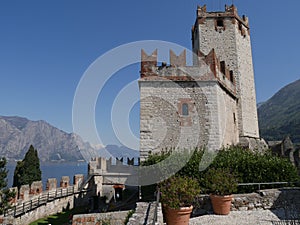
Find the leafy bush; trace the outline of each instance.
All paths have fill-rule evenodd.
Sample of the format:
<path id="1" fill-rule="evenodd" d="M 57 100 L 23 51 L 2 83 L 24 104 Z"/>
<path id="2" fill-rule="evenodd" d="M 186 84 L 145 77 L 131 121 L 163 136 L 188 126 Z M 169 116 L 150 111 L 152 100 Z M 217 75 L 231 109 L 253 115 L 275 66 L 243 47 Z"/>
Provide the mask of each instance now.
<path id="1" fill-rule="evenodd" d="M 233 173 L 237 175 L 239 183 L 254 183 L 277 182 L 295 182 L 299 180 L 299 176 L 295 167 L 286 159 L 271 155 L 272 154 L 268 152 L 264 154 L 252 151 L 248 149 L 244 149 L 239 147 L 232 147 L 227 149 L 221 150 L 218 154 L 210 168 L 229 168 Z"/>
<path id="2" fill-rule="evenodd" d="M 237 189 L 238 185 L 236 177 L 232 173 L 228 168 L 210 168 L 206 173 L 203 180 L 207 182 L 203 185 L 205 185 L 207 189 L 207 192 L 216 195 L 222 195 L 220 196 L 230 195 L 238 190 Z"/>
<path id="3" fill-rule="evenodd" d="M 188 177 L 174 176 L 160 183 L 159 186 L 160 191 L 161 195 L 161 199 L 162 203 L 173 209 L 179 209 L 180 207 L 184 207 L 191 206 L 195 200 L 195 199 L 200 193 L 200 189 L 198 181 L 194 179 Z"/>
<path id="4" fill-rule="evenodd" d="M 272 155 L 271 152 L 261 153 L 239 147 L 230 147 L 219 151 L 212 164 L 204 171 L 199 172 L 199 164 L 205 151 L 201 149 L 194 149 L 193 154 L 183 168 L 176 173 L 177 176 L 186 176 L 192 178 L 197 179 L 201 187 L 202 191 L 209 189 L 208 185 L 212 180 L 206 175 L 211 169 L 226 168 L 230 170 L 236 176 L 238 183 L 254 183 L 277 182 L 296 182 L 300 180 L 297 170 L 288 160 Z M 181 153 L 171 154 L 171 152 L 164 152 L 161 154 L 150 155 L 148 159 L 142 165 L 152 165 L 162 161 L 170 156 L 174 157 L 174 165 L 179 160 L 188 156 L 191 152 L 184 149 Z M 250 192 L 255 191 L 257 187 L 251 186 L 247 187 L 239 187 L 238 192 Z M 149 194 L 150 192 L 153 197 L 153 194 L 156 190 L 156 185 L 152 185 L 151 188 L 147 187 L 142 187 L 142 194 L 144 189 L 147 189 Z M 172 166 L 165 165 L 161 170 L 168 170 L 172 169 Z"/>
<path id="5" fill-rule="evenodd" d="M 142 162 L 141 161 L 141 166 L 148 166 L 156 164 L 164 160 L 170 155 L 171 151 L 164 151 L 160 153 L 150 154 L 146 160 Z M 155 193 L 157 189 L 157 184 L 153 184 L 153 185 L 142 186 L 141 189 L 141 193 L 143 201 L 151 201 L 155 200 L 154 192 Z"/>

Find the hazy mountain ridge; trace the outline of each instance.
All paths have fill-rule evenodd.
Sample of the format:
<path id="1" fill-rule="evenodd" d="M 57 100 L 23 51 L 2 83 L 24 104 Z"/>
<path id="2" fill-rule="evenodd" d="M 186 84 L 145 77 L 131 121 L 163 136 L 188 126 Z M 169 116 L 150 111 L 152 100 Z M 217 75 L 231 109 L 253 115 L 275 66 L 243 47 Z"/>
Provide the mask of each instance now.
<path id="1" fill-rule="evenodd" d="M 61 158 L 67 161 L 75 161 L 84 159 L 81 153 L 84 151 L 94 155 L 96 152 L 89 144 L 84 142 L 78 135 L 71 133 L 67 133 L 52 126 L 48 123 L 41 120 L 37 121 L 33 121 L 20 117 L 14 117 L 0 116 L 0 154 L 10 160 L 22 159 L 31 144 L 38 150 L 40 160 L 43 161 L 59 160 Z"/>
<path id="2" fill-rule="evenodd" d="M 272 97 L 266 102 L 261 105 L 258 109 L 259 127 L 261 136 L 267 140 L 282 140 L 286 136 L 290 136 L 292 141 L 296 143 L 300 143 L 300 79 L 280 89 L 273 97 Z"/>
<path id="3" fill-rule="evenodd" d="M 0 156 L 3 156 L 12 161 L 23 159 L 26 152 L 31 144 L 38 150 L 39 157 L 42 162 L 53 161 L 74 161 L 83 160 L 88 161 L 93 157 L 99 157 L 101 156 L 107 158 L 113 157 L 122 158 L 120 157 L 136 158 L 139 156 L 139 152 L 130 149 L 123 146 L 112 145 L 108 145 L 105 147 L 101 145 L 96 145 L 94 146 L 87 142 L 84 142 L 79 135 L 72 133 L 67 133 L 57 128 L 42 120 L 36 121 L 32 121 L 22 117 L 12 116 L 0 116 Z"/>

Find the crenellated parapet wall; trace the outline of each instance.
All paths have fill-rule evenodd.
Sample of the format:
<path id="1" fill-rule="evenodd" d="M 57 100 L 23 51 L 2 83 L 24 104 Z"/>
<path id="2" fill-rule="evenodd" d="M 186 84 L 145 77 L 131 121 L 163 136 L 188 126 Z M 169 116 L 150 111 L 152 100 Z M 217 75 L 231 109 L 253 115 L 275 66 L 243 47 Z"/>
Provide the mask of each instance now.
<path id="1" fill-rule="evenodd" d="M 43 190 L 43 185 L 41 181 L 36 181 L 29 185 L 22 185 L 19 190 L 15 187 L 10 189 L 16 192 L 16 196 L 14 199 L 11 199 L 11 203 L 12 207 L 4 211 L 4 215 L 0 215 L 0 223 L 7 224 L 18 225 L 29 224 L 37 219 L 61 212 L 66 209 L 72 209 L 76 205 L 83 205 L 87 204 L 85 199 L 86 193 L 80 189 L 84 183 L 84 174 L 78 174 L 73 177 L 73 184 L 70 183 L 70 178 L 67 176 L 63 176 L 60 180 L 58 188 L 57 183 L 57 178 L 48 178 L 45 190 Z"/>
<path id="2" fill-rule="evenodd" d="M 160 81 L 158 82 L 165 81 L 195 81 L 199 82 L 216 81 L 220 84 L 219 85 L 235 97 L 236 93 L 236 84 L 233 72 L 228 66 L 224 60 L 222 61 L 219 59 L 214 49 L 213 49 L 206 55 L 199 50 L 196 54 L 197 58 L 194 62 L 194 66 L 187 66 L 186 59 L 186 50 L 185 50 L 177 56 L 171 49 L 170 52 L 170 65 L 164 62 L 159 66 L 157 60 L 158 53 L 157 48 L 153 53 L 149 55 L 142 49 L 141 52 L 141 77 L 140 82 L 147 81 L 153 81 L 151 82 Z"/>
<path id="3" fill-rule="evenodd" d="M 30 185 L 22 185 L 19 189 L 15 187 L 10 189 L 12 190 L 16 193 L 16 197 L 10 201 L 13 204 L 18 204 L 24 201 L 27 201 L 36 196 L 42 195 L 42 194 L 46 192 L 53 191 L 63 188 L 67 188 L 71 186 L 69 176 L 63 176 L 60 181 L 60 185 L 58 187 L 57 183 L 57 179 L 55 178 L 48 178 L 47 181 L 46 186 L 44 191 L 44 189 L 42 181 L 36 181 L 34 182 Z M 84 175 L 82 174 L 78 174 L 73 177 L 73 185 L 77 188 L 83 183 L 84 179 Z"/>
<path id="4" fill-rule="evenodd" d="M 100 157 L 96 157 L 98 158 L 92 158 L 88 165 L 88 175 L 97 174 L 103 175 L 111 173 L 131 173 L 133 169 L 132 165 L 133 166 L 139 165 L 141 159 L 137 158 L 124 158 L 126 157 L 118 158 L 110 158 L 108 159 Z"/>
<path id="5" fill-rule="evenodd" d="M 224 24 L 223 20 L 230 20 L 232 24 L 238 24 L 237 29 L 238 27 L 238 30 L 242 36 L 246 35 L 250 35 L 249 22 L 248 18 L 244 15 L 241 17 L 239 16 L 237 8 L 233 5 L 229 6 L 225 4 L 225 11 L 221 12 L 207 12 L 207 10 L 206 5 L 202 6 L 198 6 L 197 11 L 197 18 L 196 23 L 192 30 L 193 33 L 196 26 L 196 24 L 201 24 L 205 23 L 207 19 L 214 19 L 214 24 L 216 32 L 217 31 L 223 31 L 227 28 Z"/>

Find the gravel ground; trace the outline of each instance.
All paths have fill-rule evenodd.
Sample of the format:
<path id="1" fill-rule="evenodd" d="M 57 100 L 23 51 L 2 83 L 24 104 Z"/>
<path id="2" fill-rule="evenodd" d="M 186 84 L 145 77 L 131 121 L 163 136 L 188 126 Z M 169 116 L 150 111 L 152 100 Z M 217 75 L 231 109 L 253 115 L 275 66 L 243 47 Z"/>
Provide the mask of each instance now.
<path id="1" fill-rule="evenodd" d="M 278 219 L 284 217 L 284 212 L 281 210 L 274 211 L 266 210 L 260 210 L 256 211 L 234 211 L 230 212 L 230 214 L 226 216 L 214 215 L 206 215 L 193 218 L 190 219 L 190 221 L 189 225 L 270 225 L 285 224 L 283 223 L 279 223 L 280 219 Z"/>

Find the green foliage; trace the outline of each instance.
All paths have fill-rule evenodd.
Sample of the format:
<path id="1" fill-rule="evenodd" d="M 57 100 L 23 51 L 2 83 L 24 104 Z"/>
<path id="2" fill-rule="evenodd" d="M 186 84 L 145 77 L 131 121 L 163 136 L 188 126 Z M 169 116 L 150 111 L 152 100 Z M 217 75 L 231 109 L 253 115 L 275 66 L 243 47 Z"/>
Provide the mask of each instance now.
<path id="1" fill-rule="evenodd" d="M 210 170 L 215 170 L 219 168 L 231 171 L 227 174 L 230 178 L 232 173 L 235 175 L 235 179 L 240 183 L 254 183 L 277 182 L 296 182 L 300 180 L 297 170 L 288 160 L 273 155 L 269 152 L 265 153 L 254 152 L 250 150 L 239 147 L 231 147 L 219 151 L 212 164 L 205 171 L 199 172 L 199 164 L 203 156 L 204 150 L 195 149 L 191 157 L 182 169 L 177 172 L 175 176 L 186 176 L 192 178 L 197 179 L 203 192 L 211 188 L 209 184 L 213 181 L 207 173 L 211 173 Z M 142 165 L 151 165 L 162 161 L 172 155 L 174 160 L 174 164 L 178 163 L 178 160 L 185 159 L 189 156 L 188 151 L 183 150 L 181 153 L 171 154 L 171 152 L 165 152 L 161 154 L 150 155 L 148 159 Z M 156 185 L 142 187 L 142 194 L 146 192 L 148 196 L 153 196 L 153 192 L 156 190 Z M 251 186 L 247 187 L 239 187 L 237 192 L 251 192 L 256 190 L 257 186 Z M 171 166 L 165 166 L 160 169 L 170 170 Z M 235 192 L 235 188 L 231 188 L 231 191 Z"/>
<path id="2" fill-rule="evenodd" d="M 292 182 L 296 181 L 300 178 L 297 173 L 297 169 L 286 159 L 274 156 L 269 153 L 261 154 L 263 153 L 254 152 L 248 149 L 244 149 L 239 147 L 233 147 L 221 150 L 218 154 L 210 168 L 229 168 L 232 172 L 238 176 L 239 183 L 252 183 L 275 182 L 280 182 L 278 181 L 287 182 Z"/>
<path id="3" fill-rule="evenodd" d="M 284 87 L 265 103 L 261 105 L 258 109 L 259 127 L 261 136 L 267 140 L 280 140 L 289 135 L 294 143 L 300 143 L 300 80 L 298 80 Z"/>
<path id="4" fill-rule="evenodd" d="M 207 182 L 203 185 L 205 185 L 209 193 L 222 196 L 229 195 L 236 192 L 238 186 L 237 179 L 228 168 L 211 168 L 206 172 L 203 180 Z"/>
<path id="5" fill-rule="evenodd" d="M 3 157 L 4 158 L 0 158 L 0 214 L 1 214 L 5 211 L 3 210 L 10 207 L 9 200 L 14 197 L 15 197 L 15 193 L 7 188 L 7 175 L 8 171 L 6 168 L 6 164 L 7 162 L 5 158 Z"/>
<path id="6" fill-rule="evenodd" d="M 188 177 L 174 176 L 160 183 L 159 186 L 160 191 L 161 195 L 161 201 L 169 207 L 175 209 L 179 209 L 180 207 L 191 206 L 195 200 L 195 199 L 200 193 L 200 189 L 198 181 Z"/>
<path id="7" fill-rule="evenodd" d="M 86 213 L 86 211 L 85 207 L 77 207 L 68 211 L 55 214 L 38 220 L 31 223 L 28 225 L 49 225 L 47 224 L 56 225 L 62 225 L 69 224 L 70 219 L 73 215 Z"/>
<path id="8" fill-rule="evenodd" d="M 185 149 L 181 151 L 175 150 L 174 148 L 169 151 L 164 151 L 159 154 L 150 154 L 146 161 L 142 162 L 141 166 L 148 166 L 156 164 L 159 164 L 158 171 L 155 171 L 156 175 L 163 178 L 170 174 L 174 174 L 174 171 L 178 171 L 176 174 L 180 176 L 187 176 L 192 178 L 199 179 L 199 164 L 201 160 L 203 154 L 203 150 L 195 149 L 194 151 L 190 151 Z M 156 191 L 157 184 L 146 186 L 142 186 L 142 199 L 145 201 L 155 200 L 155 197 L 153 193 Z M 180 170 L 181 163 L 183 166 Z"/>
<path id="9" fill-rule="evenodd" d="M 200 181 L 202 177 L 203 174 L 199 172 L 199 167 L 204 151 L 205 150 L 196 148 L 192 153 L 192 155 L 188 161 L 185 165 L 177 174 L 181 176 L 187 176 L 193 178 L 194 178 Z M 182 153 L 185 154 L 187 153 Z"/>
<path id="10" fill-rule="evenodd" d="M 16 187 L 20 188 L 21 185 L 29 184 L 30 185 L 35 181 L 39 181 L 43 178 L 41 176 L 40 163 L 37 150 L 31 145 L 25 156 L 23 160 L 18 162 L 17 163 L 14 173 L 13 186 Z"/>
<path id="11" fill-rule="evenodd" d="M 170 155 L 171 151 L 164 151 L 160 153 L 150 154 L 146 161 L 141 162 L 141 166 L 149 166 L 154 165 L 164 160 Z M 157 185 L 155 184 L 151 185 L 143 186 L 141 188 L 141 193 L 143 201 L 151 201 L 155 200 L 155 198 L 154 193 L 155 193 L 157 189 Z"/>
<path id="12" fill-rule="evenodd" d="M 171 152 L 172 151 L 164 151 L 160 153 L 150 154 L 146 160 L 142 162 L 141 161 L 141 166 L 148 166 L 156 164 L 164 160 L 169 156 L 170 156 Z"/>
<path id="13" fill-rule="evenodd" d="M 6 158 L 2 157 L 4 158 L 0 158 L 0 190 L 1 190 L 7 186 L 7 178 L 8 170 L 6 168 L 6 162 L 7 164 Z"/>

